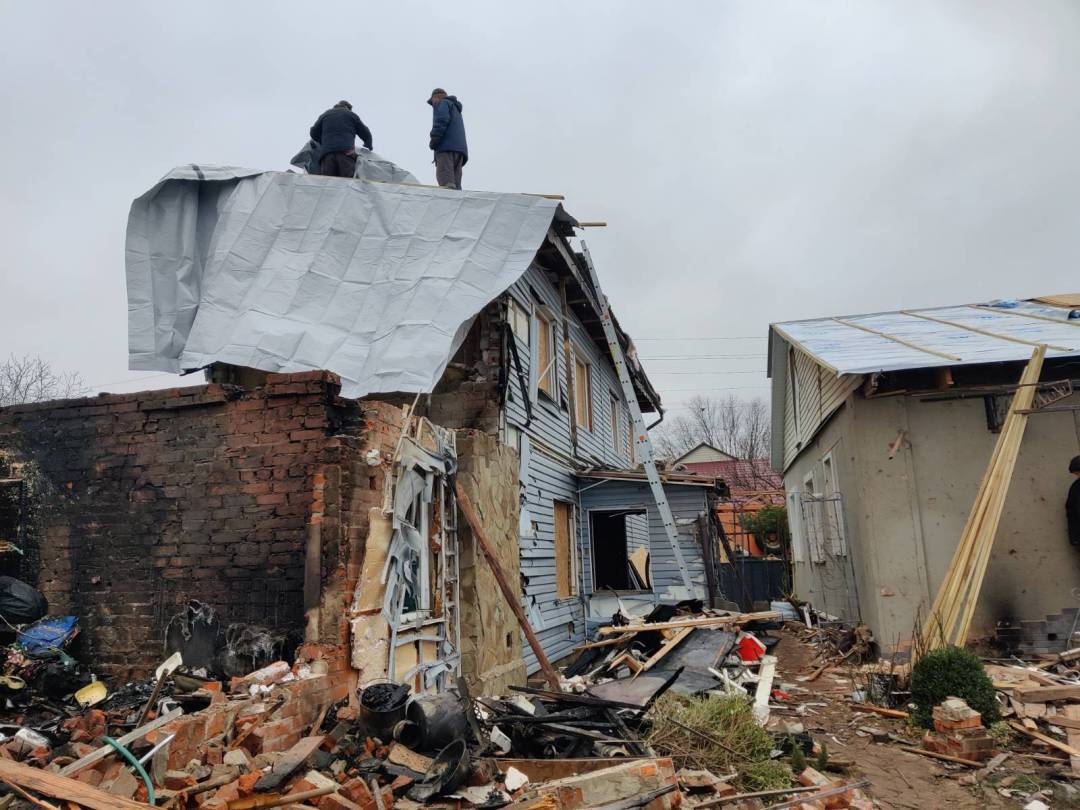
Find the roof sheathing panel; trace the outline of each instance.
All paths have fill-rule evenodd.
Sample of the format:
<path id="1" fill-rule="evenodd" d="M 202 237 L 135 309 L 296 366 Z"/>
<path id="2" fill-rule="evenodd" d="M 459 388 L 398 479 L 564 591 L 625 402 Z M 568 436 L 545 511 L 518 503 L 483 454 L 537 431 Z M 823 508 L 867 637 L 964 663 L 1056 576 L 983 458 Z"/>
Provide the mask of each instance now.
<path id="1" fill-rule="evenodd" d="M 1016 302 L 997 311 L 990 307 L 957 306 L 780 323 L 773 327 L 825 366 L 841 374 L 861 374 L 897 370 L 1027 360 L 1036 343 L 1049 345 L 1047 357 L 1080 355 L 1080 319 L 1069 317 L 1069 310 Z"/>

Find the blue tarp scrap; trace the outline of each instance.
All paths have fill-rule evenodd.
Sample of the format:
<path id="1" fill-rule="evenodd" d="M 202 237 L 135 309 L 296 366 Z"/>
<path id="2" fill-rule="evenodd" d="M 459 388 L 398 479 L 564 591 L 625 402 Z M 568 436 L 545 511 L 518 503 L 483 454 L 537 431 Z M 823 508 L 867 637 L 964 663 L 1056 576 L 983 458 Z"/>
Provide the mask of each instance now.
<path id="1" fill-rule="evenodd" d="M 19 632 L 17 639 L 20 646 L 30 655 L 40 654 L 53 649 L 61 649 L 69 643 L 78 632 L 77 617 L 73 616 L 66 616 L 42 619 Z"/>

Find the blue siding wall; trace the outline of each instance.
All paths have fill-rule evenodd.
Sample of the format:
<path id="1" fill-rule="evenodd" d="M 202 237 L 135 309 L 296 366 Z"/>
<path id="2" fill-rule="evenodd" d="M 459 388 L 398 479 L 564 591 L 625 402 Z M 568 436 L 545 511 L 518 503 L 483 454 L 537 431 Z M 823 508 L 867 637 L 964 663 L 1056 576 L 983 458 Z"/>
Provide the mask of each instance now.
<path id="1" fill-rule="evenodd" d="M 634 482 L 607 482 L 595 487 L 595 481 L 575 478 L 575 468 L 600 465 L 625 469 L 633 466 L 628 456 L 629 412 L 608 352 L 599 349 L 576 316 L 570 314 L 571 357 L 564 353 L 561 296 L 544 271 L 535 265 L 507 292 L 531 316 L 529 339 L 514 337 L 528 383 L 533 419 L 526 428 L 526 406 L 513 372 L 504 414 L 507 426 L 521 430 L 522 479 L 525 483 L 521 542 L 521 572 L 526 613 L 549 659 L 557 660 L 570 654 L 586 637 L 585 602 L 593 590 L 587 509 L 646 508 L 648 519 L 630 527 L 634 543 L 650 545 L 655 594 L 647 599 L 683 599 L 686 594 L 647 484 Z M 566 501 L 575 507 L 578 562 L 574 596 L 560 599 L 557 594 L 553 520 L 555 501 Z M 572 443 L 566 369 L 572 369 L 575 354 L 590 366 L 592 397 L 592 428 L 577 427 L 577 448 Z M 553 399 L 537 391 L 537 324 L 534 313 L 541 305 L 553 322 L 556 337 L 554 370 L 557 392 Z M 676 521 L 695 518 L 706 508 L 703 488 L 674 486 L 666 488 Z M 683 552 L 691 571 L 697 596 L 705 596 L 704 573 L 700 548 L 688 525 L 679 529 Z M 539 669 L 533 653 L 526 643 L 525 658 L 529 673 Z M 616 424 L 613 432 L 613 404 Z"/>

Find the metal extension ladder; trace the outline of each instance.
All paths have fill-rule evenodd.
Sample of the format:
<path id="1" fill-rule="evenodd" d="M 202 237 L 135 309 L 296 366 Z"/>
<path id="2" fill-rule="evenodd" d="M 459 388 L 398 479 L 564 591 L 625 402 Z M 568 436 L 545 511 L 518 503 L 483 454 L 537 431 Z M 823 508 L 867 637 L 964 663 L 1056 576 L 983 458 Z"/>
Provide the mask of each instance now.
<path id="1" fill-rule="evenodd" d="M 605 335 L 634 426 L 634 456 L 641 460 L 659 513 L 685 587 L 691 592 L 693 588 L 688 569 L 681 550 L 677 528 L 656 465 L 653 449 L 637 399 L 621 345 L 611 315 L 609 303 L 599 284 L 595 269 L 585 242 L 581 240 L 581 246 L 587 269 L 601 308 L 601 320 Z"/>

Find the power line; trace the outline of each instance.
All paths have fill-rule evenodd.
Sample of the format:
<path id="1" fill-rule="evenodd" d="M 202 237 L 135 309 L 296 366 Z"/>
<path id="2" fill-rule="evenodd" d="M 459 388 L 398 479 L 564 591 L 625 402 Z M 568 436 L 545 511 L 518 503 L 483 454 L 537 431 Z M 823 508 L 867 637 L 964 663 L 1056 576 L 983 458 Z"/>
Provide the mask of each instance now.
<path id="1" fill-rule="evenodd" d="M 632 338 L 635 343 L 639 342 L 666 341 L 712 341 L 735 340 L 768 340 L 767 336 L 755 335 L 751 336 L 733 336 L 711 337 L 650 337 L 644 338 L 636 337 Z"/>
<path id="2" fill-rule="evenodd" d="M 713 359 L 762 359 L 767 357 L 767 354 L 732 354 L 728 355 L 676 355 L 654 356 L 642 356 L 637 359 L 644 361 L 647 360 L 680 360 Z"/>
<path id="3" fill-rule="evenodd" d="M 672 375 L 701 375 L 734 374 L 753 374 L 764 375 L 764 370 L 703 370 L 699 371 L 662 371 L 649 373 L 649 377 Z"/>

